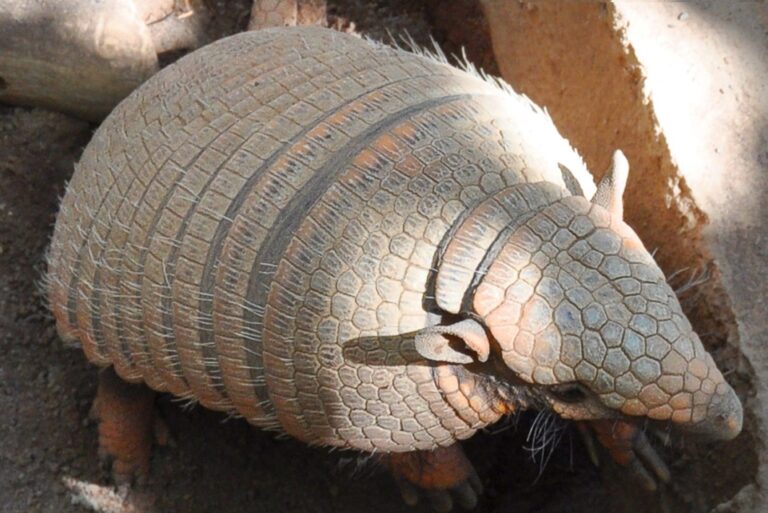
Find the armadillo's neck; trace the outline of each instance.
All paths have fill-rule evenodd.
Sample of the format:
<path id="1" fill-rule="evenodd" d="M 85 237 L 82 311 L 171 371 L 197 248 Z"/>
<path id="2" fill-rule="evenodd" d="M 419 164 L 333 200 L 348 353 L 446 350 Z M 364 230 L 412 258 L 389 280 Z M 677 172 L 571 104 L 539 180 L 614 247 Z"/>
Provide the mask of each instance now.
<path id="1" fill-rule="evenodd" d="M 439 310 L 453 314 L 474 312 L 473 300 L 476 289 L 485 279 L 493 281 L 496 277 L 488 275 L 488 269 L 513 235 L 528 221 L 540 212 L 570 194 L 565 190 L 548 182 L 518 184 L 504 189 L 468 208 L 451 226 L 438 250 L 436 272 L 433 283 L 436 306 Z M 461 365 L 437 364 L 433 373 L 435 383 L 447 401 L 464 421 L 474 426 L 490 425 L 504 415 L 528 407 L 529 400 L 524 389 L 519 389 L 506 380 L 499 380 L 493 377 L 493 373 L 475 372 Z"/>
<path id="2" fill-rule="evenodd" d="M 567 191 L 549 182 L 522 183 L 504 189 L 469 208 L 455 222 L 444 238 L 444 242 L 439 249 L 437 271 L 434 281 L 434 295 L 437 306 L 444 311 L 454 314 L 469 311 L 473 292 L 485 275 L 489 266 L 511 235 L 529 219 L 542 209 L 567 195 Z"/>

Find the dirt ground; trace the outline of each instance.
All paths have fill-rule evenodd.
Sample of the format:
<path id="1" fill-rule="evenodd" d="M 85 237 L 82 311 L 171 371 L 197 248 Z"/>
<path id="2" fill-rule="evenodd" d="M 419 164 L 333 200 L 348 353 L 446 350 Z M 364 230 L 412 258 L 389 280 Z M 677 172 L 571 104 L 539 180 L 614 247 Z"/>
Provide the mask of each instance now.
<path id="1" fill-rule="evenodd" d="M 96 425 L 87 418 L 98 374 L 79 351 L 62 346 L 37 286 L 59 199 L 75 163 L 95 126 L 58 114 L 37 109 L 0 107 L 0 510 L 7 512 L 45 512 L 70 513 L 92 511 L 76 500 L 97 489 L 94 485 L 109 485 L 109 474 L 100 467 L 96 452 Z M 161 397 L 158 406 L 170 429 L 173 443 L 156 451 L 148 481 L 127 491 L 135 512 L 351 512 L 430 511 L 425 505 L 406 509 L 390 477 L 372 461 L 365 461 L 354 454 L 307 447 L 291 439 L 282 439 L 198 407 L 184 410 L 169 397 Z M 592 465 L 576 431 L 564 425 L 560 444 L 549 454 L 532 454 L 525 439 L 534 416 L 525 414 L 465 443 L 469 457 L 475 464 L 486 489 L 477 512 L 559 512 L 614 511 L 705 512 L 734 495 L 748 481 L 756 466 L 755 443 L 747 434 L 726 447 L 675 443 L 660 449 L 675 476 L 675 482 L 655 495 L 642 492 L 621 470 L 606 462 L 599 469 Z M 373 38 L 408 31 L 419 42 L 427 41 L 430 33 L 450 50 L 467 43 L 468 31 L 475 36 L 469 55 L 491 69 L 495 65 L 487 52 L 489 45 L 472 16 L 471 1 L 448 2 L 468 12 L 458 19 L 465 29 L 450 27 L 450 16 L 402 1 L 346 1 L 330 2 L 330 12 Z M 246 21 L 245 2 L 239 2 L 240 9 L 218 23 L 217 30 L 226 33 Z M 726 449 L 739 468 L 719 468 Z"/>

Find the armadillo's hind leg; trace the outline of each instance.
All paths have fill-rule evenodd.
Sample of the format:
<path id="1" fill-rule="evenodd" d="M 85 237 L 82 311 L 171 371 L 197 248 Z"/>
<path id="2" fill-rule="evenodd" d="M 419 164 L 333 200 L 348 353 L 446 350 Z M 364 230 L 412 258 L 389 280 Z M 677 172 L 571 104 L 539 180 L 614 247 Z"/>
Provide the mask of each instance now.
<path id="1" fill-rule="evenodd" d="M 148 473 L 155 428 L 155 392 L 144 385 L 129 384 L 121 379 L 111 367 L 100 371 L 97 394 L 91 412 L 98 422 L 99 442 L 99 455 L 102 461 L 110 465 L 113 478 L 117 484 L 144 479 Z"/>
<path id="2" fill-rule="evenodd" d="M 476 506 L 479 496 L 482 492 L 482 484 L 472 465 L 459 444 L 448 447 L 439 448 L 433 451 L 419 451 L 404 453 L 393 453 L 387 456 L 388 465 L 399 486 L 404 500 L 407 504 L 412 505 L 419 501 L 419 488 L 428 497 L 434 509 L 439 512 L 446 512 L 452 509 L 454 500 L 467 509 L 472 509 Z"/>

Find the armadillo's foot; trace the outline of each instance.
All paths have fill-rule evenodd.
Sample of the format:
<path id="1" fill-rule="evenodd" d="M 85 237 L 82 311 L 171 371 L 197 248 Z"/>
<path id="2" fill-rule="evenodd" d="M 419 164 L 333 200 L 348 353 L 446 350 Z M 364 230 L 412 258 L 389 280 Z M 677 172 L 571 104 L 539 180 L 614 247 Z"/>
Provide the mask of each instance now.
<path id="1" fill-rule="evenodd" d="M 97 395 L 91 410 L 92 416 L 98 421 L 99 441 L 99 456 L 103 463 L 110 466 L 114 481 L 119 484 L 143 480 L 148 473 L 153 439 L 156 427 L 154 411 L 154 392 L 144 385 L 132 385 L 119 378 L 112 368 L 100 371 Z"/>
<path id="2" fill-rule="evenodd" d="M 598 441 L 607 449 L 612 459 L 629 470 L 647 490 L 652 491 L 657 490 L 657 479 L 665 483 L 670 481 L 670 472 L 667 466 L 657 452 L 650 444 L 644 432 L 636 425 L 628 422 L 604 420 L 589 422 L 591 428 L 597 436 Z M 579 428 L 586 434 L 586 428 L 583 424 L 579 424 Z M 594 451 L 592 450 L 590 455 L 595 459 Z"/>
<path id="3" fill-rule="evenodd" d="M 409 506 L 418 503 L 420 489 L 424 492 L 435 510 L 442 513 L 452 510 L 454 500 L 467 509 L 472 509 L 476 506 L 479 496 L 482 492 L 482 484 L 474 468 L 459 445 L 457 444 L 449 447 L 439 448 L 433 451 L 418 451 L 406 453 L 391 453 L 387 458 L 390 469 L 397 482 L 404 500 Z"/>

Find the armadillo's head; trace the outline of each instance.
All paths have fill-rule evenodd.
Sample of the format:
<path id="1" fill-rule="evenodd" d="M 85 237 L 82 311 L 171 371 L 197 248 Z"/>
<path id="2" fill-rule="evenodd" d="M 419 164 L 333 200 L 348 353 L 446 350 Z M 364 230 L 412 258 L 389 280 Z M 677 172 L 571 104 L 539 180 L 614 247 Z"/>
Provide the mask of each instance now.
<path id="1" fill-rule="evenodd" d="M 621 197 L 626 174 L 626 162 L 619 153 L 612 173 L 601 183 L 592 202 L 580 196 L 569 196 L 543 209 L 517 229 L 493 261 L 475 291 L 472 306 L 497 345 L 498 356 L 515 375 L 531 385 L 538 398 L 562 417 L 579 420 L 610 418 L 622 415 L 668 421 L 716 439 L 732 439 L 742 430 L 742 405 L 695 334 L 667 280 L 633 230 L 622 221 Z"/>

